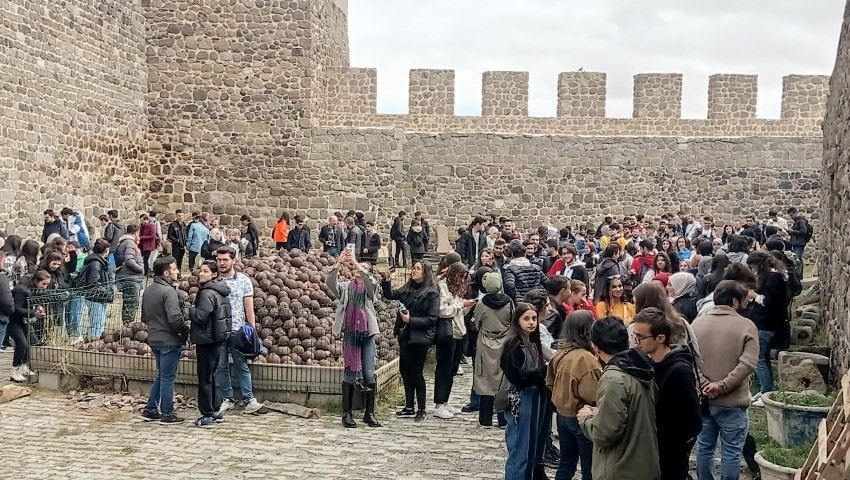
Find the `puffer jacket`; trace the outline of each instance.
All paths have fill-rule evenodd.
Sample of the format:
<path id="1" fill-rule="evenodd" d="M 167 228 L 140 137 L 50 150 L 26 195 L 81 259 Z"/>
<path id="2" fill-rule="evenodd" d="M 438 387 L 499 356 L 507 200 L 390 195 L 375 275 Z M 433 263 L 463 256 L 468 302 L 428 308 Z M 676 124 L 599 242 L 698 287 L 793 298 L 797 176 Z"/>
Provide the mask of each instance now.
<path id="1" fill-rule="evenodd" d="M 7 275 L 5 272 L 0 272 L 0 324 L 7 324 L 9 321 L 15 310 L 15 305 L 11 288 L 11 284 Z"/>
<path id="2" fill-rule="evenodd" d="M 503 285 L 505 293 L 512 298 L 515 302 L 522 301 L 527 292 L 542 285 L 546 278 L 546 276 L 538 265 L 532 265 L 527 258 L 522 257 L 512 259 L 508 265 L 504 267 L 504 271 L 503 275 L 504 279 Z"/>
<path id="3" fill-rule="evenodd" d="M 408 309 L 410 316 L 408 323 L 403 322 L 399 313 L 394 327 L 394 333 L 397 337 L 401 346 L 411 344 L 429 346 L 435 341 L 436 327 L 440 311 L 440 296 L 437 288 L 429 289 L 420 288 L 418 289 L 404 288 L 397 290 L 392 289 L 389 281 L 383 280 L 381 285 L 384 298 L 390 300 L 398 300 Z"/>
<path id="4" fill-rule="evenodd" d="M 131 276 L 140 276 L 144 274 L 144 261 L 133 235 L 123 235 L 118 242 L 117 256 L 123 259 L 122 265 L 116 265 L 116 278 L 121 278 Z"/>
<path id="5" fill-rule="evenodd" d="M 199 345 L 221 343 L 229 337 L 232 325 L 231 305 L 228 299 L 230 289 L 226 281 L 220 278 L 216 278 L 200 286 L 193 305 L 189 308 L 190 326 L 190 338 L 192 343 Z"/>
<path id="6" fill-rule="evenodd" d="M 184 321 L 183 312 L 177 290 L 171 281 L 163 277 L 156 277 L 152 283 L 146 288 L 142 298 L 142 307 L 141 311 L 142 321 L 148 325 L 149 338 L 148 342 L 151 347 L 178 347 L 185 342 L 188 328 Z"/>

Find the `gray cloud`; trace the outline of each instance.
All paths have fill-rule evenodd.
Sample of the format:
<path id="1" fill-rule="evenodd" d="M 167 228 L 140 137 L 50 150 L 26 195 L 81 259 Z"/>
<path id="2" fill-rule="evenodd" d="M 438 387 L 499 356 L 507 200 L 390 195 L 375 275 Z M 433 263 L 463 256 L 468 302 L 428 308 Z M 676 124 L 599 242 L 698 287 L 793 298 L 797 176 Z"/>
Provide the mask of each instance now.
<path id="1" fill-rule="evenodd" d="M 781 95 L 781 77 L 788 74 L 831 74 L 844 3 L 833 1 L 757 0 L 741 1 L 717 0 L 711 2 L 644 0 L 608 0 L 604 2 L 483 0 L 432 0 L 427 2 L 408 0 L 352 0 L 349 5 L 349 25 L 352 66 L 378 68 L 378 110 L 387 113 L 406 113 L 408 70 L 414 68 L 452 68 L 456 70 L 456 113 L 460 115 L 480 115 L 481 72 L 488 70 L 524 70 L 530 72 L 530 114 L 534 116 L 555 116 L 557 73 L 583 67 L 587 71 L 602 71 L 608 74 L 608 117 L 631 117 L 632 101 L 632 76 L 637 73 L 680 72 L 684 74 L 683 117 L 704 118 L 706 113 L 708 76 L 715 73 L 747 73 L 759 75 L 758 116 L 778 118 Z"/>

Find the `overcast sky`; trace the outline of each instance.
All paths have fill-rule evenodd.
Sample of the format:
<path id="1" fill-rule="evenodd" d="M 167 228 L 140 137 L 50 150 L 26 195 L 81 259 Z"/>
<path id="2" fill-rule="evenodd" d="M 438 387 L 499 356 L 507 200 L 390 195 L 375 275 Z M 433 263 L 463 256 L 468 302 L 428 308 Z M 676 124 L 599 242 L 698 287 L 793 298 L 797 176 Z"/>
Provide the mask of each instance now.
<path id="1" fill-rule="evenodd" d="M 683 118 L 702 118 L 706 117 L 708 76 L 715 73 L 759 74 L 758 117 L 777 118 L 780 110 L 781 78 L 787 74 L 830 74 L 833 67 L 844 2 L 837 0 L 606 0 L 602 1 L 542 0 L 349 0 L 349 29 L 352 66 L 378 68 L 378 112 L 383 113 L 407 113 L 408 70 L 412 68 L 450 68 L 456 71 L 456 115 L 480 115 L 481 72 L 488 70 L 524 70 L 530 73 L 530 116 L 555 116 L 557 99 L 556 88 L 558 72 L 578 70 L 607 72 L 607 117 L 632 117 L 632 76 L 637 73 L 683 72 Z"/>

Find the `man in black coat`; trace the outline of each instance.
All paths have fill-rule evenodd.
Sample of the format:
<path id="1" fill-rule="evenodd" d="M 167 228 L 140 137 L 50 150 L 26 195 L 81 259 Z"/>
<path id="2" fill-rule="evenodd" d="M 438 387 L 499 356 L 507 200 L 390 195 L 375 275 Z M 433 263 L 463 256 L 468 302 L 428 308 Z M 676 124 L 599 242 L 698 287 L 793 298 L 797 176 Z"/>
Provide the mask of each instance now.
<path id="1" fill-rule="evenodd" d="M 177 265 L 178 271 L 182 271 L 183 257 L 184 259 L 186 248 L 186 231 L 185 216 L 182 211 L 178 209 L 175 213 L 175 220 L 168 225 L 166 237 L 171 244 L 173 256 Z"/>
<path id="2" fill-rule="evenodd" d="M 379 234 L 375 231 L 374 222 L 370 221 L 366 223 L 366 230 L 363 243 L 361 259 L 374 265 L 377 263 L 378 252 L 381 246 L 381 239 Z"/>
<path id="3" fill-rule="evenodd" d="M 430 224 L 424 216 L 423 212 L 419 211 L 414 212 L 414 219 L 419 221 L 424 233 L 425 237 L 425 243 L 426 251 L 429 250 L 431 235 Z"/>
<path id="4" fill-rule="evenodd" d="M 488 247 L 487 240 L 486 230 L 487 220 L 483 217 L 477 216 L 472 221 L 467 230 L 458 239 L 456 244 L 458 253 L 461 257 L 462 261 L 467 267 L 471 267 L 477 263 L 479 252 Z"/>
<path id="5" fill-rule="evenodd" d="M 54 233 L 59 235 L 67 240 L 70 237 L 65 223 L 62 219 L 57 217 L 55 213 L 51 208 L 43 212 L 44 218 L 44 225 L 41 239 L 43 243 L 47 243 L 47 238 Z"/>
<path id="6" fill-rule="evenodd" d="M 405 211 L 400 211 L 394 220 L 390 232 L 390 239 L 395 243 L 394 266 L 398 267 L 401 264 L 406 269 L 409 255 L 409 247 L 406 241 L 406 233 L 404 227 L 404 221 L 407 215 Z"/>
<path id="7" fill-rule="evenodd" d="M 671 349 L 672 324 L 658 308 L 650 307 L 639 312 L 633 319 L 634 337 L 637 342 L 637 347 L 649 356 L 654 363 L 655 381 L 658 390 L 656 402 L 656 419 L 659 459 L 661 470 L 661 479 L 683 479 L 688 477 L 690 453 L 702 428 L 702 421 L 697 390 L 693 353 L 688 346 L 677 346 Z"/>

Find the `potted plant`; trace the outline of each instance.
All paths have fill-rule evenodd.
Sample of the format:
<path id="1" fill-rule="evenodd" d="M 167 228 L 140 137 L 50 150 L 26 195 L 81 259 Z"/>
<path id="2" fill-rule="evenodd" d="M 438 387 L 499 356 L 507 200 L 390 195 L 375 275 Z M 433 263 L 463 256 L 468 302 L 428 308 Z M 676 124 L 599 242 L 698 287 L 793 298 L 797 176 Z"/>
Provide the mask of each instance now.
<path id="1" fill-rule="evenodd" d="M 791 448 L 801 445 L 811 445 L 817 436 L 819 422 L 826 417 L 834 400 L 834 396 L 825 396 L 812 391 L 803 393 L 775 391 L 766 393 L 762 397 L 767 418 L 768 434 L 782 447 Z"/>
<path id="2" fill-rule="evenodd" d="M 796 474 L 800 469 L 804 463 L 808 454 L 808 448 L 797 447 L 793 448 L 783 448 L 776 445 L 771 445 L 765 447 L 756 453 L 755 459 L 759 466 L 762 480 L 793 480 Z"/>

